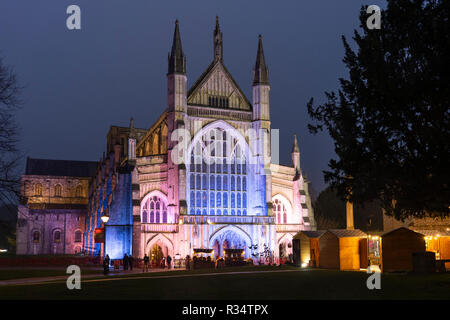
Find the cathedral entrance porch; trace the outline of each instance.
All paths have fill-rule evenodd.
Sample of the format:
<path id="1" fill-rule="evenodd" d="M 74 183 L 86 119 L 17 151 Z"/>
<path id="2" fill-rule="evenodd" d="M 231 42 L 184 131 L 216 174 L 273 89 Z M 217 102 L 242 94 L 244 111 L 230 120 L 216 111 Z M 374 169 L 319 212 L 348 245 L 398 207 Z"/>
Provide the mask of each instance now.
<path id="1" fill-rule="evenodd" d="M 170 256 L 173 260 L 174 256 L 174 250 L 173 246 L 172 241 L 162 234 L 158 234 L 153 236 L 150 240 L 146 240 L 145 252 L 147 253 L 150 259 L 151 265 L 153 267 L 161 267 L 162 260 L 167 261 L 167 257 Z"/>
<path id="2" fill-rule="evenodd" d="M 150 256 L 151 264 L 152 268 L 156 268 L 161 266 L 161 262 L 164 257 L 165 259 L 165 256 L 162 249 L 159 245 L 155 244 L 152 248 L 149 255 Z"/>

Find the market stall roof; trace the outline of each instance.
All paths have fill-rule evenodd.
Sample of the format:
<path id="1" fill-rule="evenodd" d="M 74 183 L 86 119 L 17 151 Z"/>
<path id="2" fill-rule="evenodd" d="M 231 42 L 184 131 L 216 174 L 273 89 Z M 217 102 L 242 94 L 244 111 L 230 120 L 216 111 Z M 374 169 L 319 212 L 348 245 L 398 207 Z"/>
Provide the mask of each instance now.
<path id="1" fill-rule="evenodd" d="M 333 233 L 336 237 L 340 238 L 349 237 L 360 237 L 364 238 L 367 237 L 367 234 L 358 229 L 351 230 L 345 229 L 330 229 L 329 232 Z"/>
<path id="2" fill-rule="evenodd" d="M 195 248 L 193 249 L 194 253 L 210 253 L 214 250 L 213 249 L 209 249 L 199 248 L 195 249 Z"/>
<path id="3" fill-rule="evenodd" d="M 434 237 L 438 235 L 441 237 L 450 237 L 450 232 L 434 230 L 413 230 L 416 232 L 421 234 L 425 236 L 432 236 Z"/>
<path id="4" fill-rule="evenodd" d="M 303 234 L 309 238 L 319 238 L 327 231 L 325 230 L 317 230 L 313 231 L 300 231 L 292 238 L 297 239 L 299 234 Z"/>

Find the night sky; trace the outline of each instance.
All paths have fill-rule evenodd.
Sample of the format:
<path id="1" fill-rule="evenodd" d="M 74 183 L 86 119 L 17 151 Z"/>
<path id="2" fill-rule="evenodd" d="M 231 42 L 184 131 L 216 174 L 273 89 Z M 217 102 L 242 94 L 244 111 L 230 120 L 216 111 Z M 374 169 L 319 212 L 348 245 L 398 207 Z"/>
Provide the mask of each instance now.
<path id="1" fill-rule="evenodd" d="M 120 0 L 0 0 L 0 52 L 5 64 L 13 67 L 23 88 L 22 98 L 24 103 L 17 116 L 20 127 L 21 151 L 26 157 L 83 160 L 98 160 L 105 150 L 107 133 L 110 125 L 128 126 L 130 117 L 134 117 L 136 127 L 148 129 L 167 107 L 167 55 L 171 47 L 175 20 L 179 19 L 183 49 L 187 59 L 188 88 L 192 85 L 213 59 L 213 44 L 212 35 L 215 24 L 215 15 L 219 16 L 223 36 L 225 64 L 247 97 L 251 101 L 252 71 L 256 56 L 258 34 L 262 34 L 266 61 L 268 65 L 271 88 L 271 112 L 272 128 L 280 128 L 280 163 L 289 164 L 294 132 L 298 135 L 301 154 L 301 166 L 317 192 L 325 187 L 322 170 L 326 169 L 329 159 L 335 156 L 333 143 L 327 134 L 312 136 L 307 129 L 308 118 L 306 104 L 310 97 L 323 102 L 324 91 L 337 89 L 339 77 L 346 77 L 346 71 L 342 62 L 343 50 L 341 35 L 351 37 L 354 29 L 359 28 L 359 12 L 361 5 L 376 4 L 383 8 L 385 1 L 338 1 L 334 0 L 306 1 L 227 0 L 223 1 L 201 0 L 136 0 L 130 1 Z M 66 8 L 72 4 L 80 5 L 82 30 L 69 31 L 66 26 Z"/>

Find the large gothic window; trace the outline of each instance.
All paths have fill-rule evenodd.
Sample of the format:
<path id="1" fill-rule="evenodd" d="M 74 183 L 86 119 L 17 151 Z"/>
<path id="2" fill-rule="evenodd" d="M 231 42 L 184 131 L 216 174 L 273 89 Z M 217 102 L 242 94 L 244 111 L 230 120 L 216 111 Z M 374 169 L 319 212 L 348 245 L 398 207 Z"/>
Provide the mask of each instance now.
<path id="1" fill-rule="evenodd" d="M 188 212 L 192 215 L 247 215 L 247 162 L 244 148 L 238 140 L 233 135 L 233 130 L 217 128 L 208 131 L 204 134 L 198 140 L 194 140 L 190 156 L 190 162 L 188 166 L 189 172 L 187 176 L 189 180 L 188 185 L 190 190 L 186 193 L 189 195 Z"/>
<path id="2" fill-rule="evenodd" d="M 167 206 L 166 202 L 160 197 L 156 195 L 154 195 L 147 198 L 141 208 L 141 219 L 142 223 L 168 223 L 168 219 Z"/>

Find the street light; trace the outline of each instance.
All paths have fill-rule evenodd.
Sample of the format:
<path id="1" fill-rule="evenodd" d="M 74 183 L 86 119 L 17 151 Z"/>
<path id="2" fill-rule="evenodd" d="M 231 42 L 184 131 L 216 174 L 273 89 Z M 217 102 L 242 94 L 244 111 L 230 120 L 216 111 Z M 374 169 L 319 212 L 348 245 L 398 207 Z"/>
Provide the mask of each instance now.
<path id="1" fill-rule="evenodd" d="M 102 219 L 103 223 L 107 223 L 109 220 L 109 216 L 105 214 L 102 216 L 101 217 L 101 221 Z"/>

